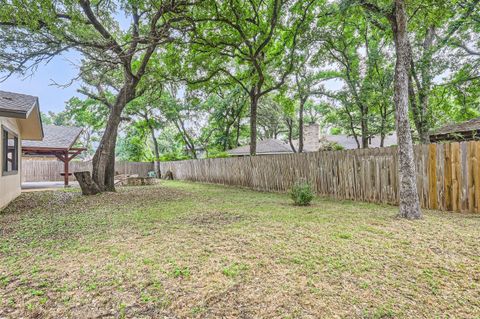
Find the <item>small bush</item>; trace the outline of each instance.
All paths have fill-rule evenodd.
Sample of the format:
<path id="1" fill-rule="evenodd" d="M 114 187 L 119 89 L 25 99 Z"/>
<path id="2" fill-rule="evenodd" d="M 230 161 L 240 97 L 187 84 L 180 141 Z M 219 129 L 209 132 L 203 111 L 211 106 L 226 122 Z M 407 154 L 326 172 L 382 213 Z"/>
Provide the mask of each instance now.
<path id="1" fill-rule="evenodd" d="M 311 186 L 308 182 L 304 181 L 300 181 L 300 182 L 295 183 L 291 191 L 291 196 L 293 200 L 295 205 L 302 206 L 309 206 L 314 197 L 314 194 Z"/>

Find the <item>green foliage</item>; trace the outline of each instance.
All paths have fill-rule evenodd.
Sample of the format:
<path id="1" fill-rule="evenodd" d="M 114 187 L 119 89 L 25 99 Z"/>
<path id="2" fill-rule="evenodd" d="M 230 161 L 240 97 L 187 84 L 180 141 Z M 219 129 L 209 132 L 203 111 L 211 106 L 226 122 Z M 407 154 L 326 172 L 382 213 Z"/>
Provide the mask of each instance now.
<path id="1" fill-rule="evenodd" d="M 319 123 L 324 130 L 336 134 L 347 134 L 358 138 L 390 133 L 395 130 L 393 94 L 393 79 L 395 58 L 393 37 L 386 14 L 392 10 L 392 1 L 370 0 L 381 12 L 367 10 L 355 0 L 329 1 L 322 0 L 304 1 L 253 0 L 248 2 L 205 0 L 166 14 L 156 25 L 160 28 L 170 17 L 178 32 L 165 32 L 169 41 L 158 41 L 143 75 L 139 79 L 134 95 L 122 114 L 116 157 L 126 160 L 178 160 L 198 157 L 203 150 L 210 158 L 227 156 L 226 151 L 249 142 L 252 98 L 258 99 L 257 126 L 258 138 L 296 139 L 299 135 L 300 111 L 303 107 L 303 123 Z M 86 98 L 72 98 L 67 102 L 65 112 L 42 114 L 44 124 L 79 126 L 83 128 L 80 144 L 88 149 L 83 155 L 90 159 L 99 143 L 111 110 L 124 83 L 125 76 L 139 71 L 147 51 L 151 23 L 160 1 L 91 1 L 89 6 L 119 47 L 127 48 L 135 37 L 133 32 L 137 29 L 140 42 L 133 50 L 131 60 L 124 60 L 89 20 L 79 2 L 36 1 L 7 1 L 0 8 L 0 39 L 4 45 L 0 49 L 0 76 L 7 76 L 12 72 L 27 74 L 34 71 L 36 66 L 69 49 L 77 49 L 82 55 L 80 70 L 81 86 L 79 90 Z M 480 116 L 479 62 L 480 42 L 480 19 L 475 2 L 413 0 L 407 2 L 412 59 L 411 86 L 411 121 L 418 134 L 452 122 L 460 122 Z M 122 26 L 117 15 L 131 16 L 141 11 L 138 28 Z M 338 144 L 328 144 L 325 149 L 342 149 Z M 190 41 L 178 38 L 178 34 L 185 35 Z M 189 24 L 195 20 L 195 29 Z"/>
<path id="2" fill-rule="evenodd" d="M 184 154 L 178 153 L 165 153 L 163 154 L 162 154 L 159 160 L 162 161 L 168 162 L 169 161 L 174 161 L 190 159 L 190 157 Z"/>
<path id="3" fill-rule="evenodd" d="M 116 153 L 117 160 L 138 162 L 153 161 L 153 154 L 150 148 L 146 147 L 148 136 L 145 130 L 142 128 L 141 123 L 137 123 L 133 125 L 128 127 L 125 135 L 118 138 L 117 142 Z"/>
<path id="4" fill-rule="evenodd" d="M 293 200 L 295 205 L 300 206 L 309 206 L 314 197 L 314 193 L 311 186 L 307 181 L 303 180 L 301 181 L 297 181 L 293 186 L 290 192 L 291 197 Z"/>
<path id="5" fill-rule="evenodd" d="M 330 134 L 335 135 L 340 135 L 342 132 L 340 128 L 336 127 L 330 129 Z"/>
<path id="6" fill-rule="evenodd" d="M 344 150 L 344 147 L 336 142 L 328 142 L 323 144 L 321 149 L 327 151 L 335 151 Z"/>
<path id="7" fill-rule="evenodd" d="M 229 157 L 229 155 L 228 153 L 223 151 L 219 151 L 213 150 L 214 151 L 209 151 L 207 158 L 225 158 Z"/>

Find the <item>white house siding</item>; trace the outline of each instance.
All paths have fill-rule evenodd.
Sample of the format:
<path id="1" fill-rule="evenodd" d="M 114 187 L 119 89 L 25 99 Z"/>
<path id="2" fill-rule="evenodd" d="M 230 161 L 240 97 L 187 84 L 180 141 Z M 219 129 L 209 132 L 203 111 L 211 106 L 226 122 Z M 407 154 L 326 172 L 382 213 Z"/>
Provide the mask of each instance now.
<path id="1" fill-rule="evenodd" d="M 18 158 L 20 159 L 18 173 L 14 175 L 10 175 L 4 176 L 1 171 L 3 171 L 1 164 L 0 165 L 0 209 L 4 208 L 8 203 L 20 195 L 21 191 L 21 139 L 19 127 L 16 119 L 10 118 L 0 117 L 0 126 L 4 126 L 13 132 L 18 135 L 19 141 L 19 151 Z M 0 144 L 0 162 L 2 161 L 3 157 L 3 149 Z"/>

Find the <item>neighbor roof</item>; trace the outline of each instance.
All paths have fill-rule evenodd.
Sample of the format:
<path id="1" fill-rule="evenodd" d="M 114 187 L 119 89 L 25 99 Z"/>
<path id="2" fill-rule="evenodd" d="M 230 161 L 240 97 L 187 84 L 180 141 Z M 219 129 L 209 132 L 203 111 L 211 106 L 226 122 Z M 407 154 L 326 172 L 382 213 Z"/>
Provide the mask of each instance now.
<path id="1" fill-rule="evenodd" d="M 34 96 L 3 91 L 0 91 L 0 116 L 20 118 L 26 119 L 28 115 L 35 106 L 38 105 L 38 98 Z"/>
<path id="2" fill-rule="evenodd" d="M 480 130 L 480 117 L 479 117 L 460 123 L 453 123 L 442 127 L 430 133 L 431 136 L 447 134 L 456 133 L 468 132 L 473 131 Z"/>
<path id="3" fill-rule="evenodd" d="M 357 149 L 358 147 L 354 137 L 346 135 L 324 135 L 320 137 L 320 144 L 331 143 L 336 143 L 340 145 L 345 149 Z M 392 146 L 397 144 L 397 137 L 395 132 L 386 136 L 384 140 L 384 147 Z M 380 147 L 380 136 L 375 136 L 370 139 L 369 147 L 376 148 Z"/>
<path id="4" fill-rule="evenodd" d="M 36 141 L 22 140 L 22 148 L 31 148 L 54 149 L 61 149 L 68 150 L 74 145 L 82 131 L 82 128 L 76 127 L 59 126 L 51 125 L 44 125 L 44 137 L 42 141 Z"/>
<path id="5" fill-rule="evenodd" d="M 261 140 L 257 141 L 256 152 L 257 155 L 266 154 L 293 153 L 291 147 L 287 144 L 279 140 L 273 139 L 267 139 L 265 140 Z M 250 145 L 246 145 L 228 151 L 228 154 L 236 156 L 249 155 L 250 153 Z"/>

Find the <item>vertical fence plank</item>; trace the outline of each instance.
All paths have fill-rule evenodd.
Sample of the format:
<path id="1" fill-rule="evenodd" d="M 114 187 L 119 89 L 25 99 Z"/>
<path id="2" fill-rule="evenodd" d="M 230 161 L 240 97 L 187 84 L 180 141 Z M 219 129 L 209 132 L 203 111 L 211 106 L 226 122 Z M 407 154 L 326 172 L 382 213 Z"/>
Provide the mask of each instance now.
<path id="1" fill-rule="evenodd" d="M 438 209 L 438 205 L 437 176 L 437 156 L 436 151 L 437 149 L 436 144 L 430 144 L 428 152 L 428 175 L 429 183 L 428 181 L 429 186 L 428 190 L 429 204 L 428 208 L 433 209 Z"/>
<path id="2" fill-rule="evenodd" d="M 334 198 L 383 203 L 398 204 L 398 154 L 396 146 L 379 149 L 363 149 L 339 151 L 324 151 L 312 153 L 290 154 L 214 159 L 189 160 L 174 162 L 161 162 L 160 167 L 162 172 L 171 171 L 176 179 L 239 186 L 266 191 L 287 192 L 296 180 L 303 179 L 309 181 L 317 194 L 330 196 Z M 415 163 L 417 171 L 417 186 L 422 207 L 443 210 L 473 212 L 480 212 L 480 142 L 473 142 L 421 145 L 415 146 Z M 61 181 L 62 163 L 54 161 L 22 161 L 22 181 Z M 139 163 L 117 162 L 114 169 L 121 174 L 135 174 L 146 176 L 148 172 L 153 170 L 153 163 Z M 70 162 L 71 171 L 91 170 L 91 162 Z"/>
<path id="3" fill-rule="evenodd" d="M 58 161 L 48 160 L 44 161 L 30 160 L 24 160 L 22 163 L 22 182 L 29 182 L 54 181 L 63 181 L 63 177 L 60 175 L 64 170 L 63 163 Z M 154 170 L 153 163 L 119 162 L 115 162 L 115 171 L 121 174 L 136 174 L 140 176 L 147 176 L 148 172 Z M 70 164 L 70 172 L 85 171 L 92 171 L 92 166 L 91 162 L 71 161 Z M 75 179 L 73 174 L 69 179 L 73 182 Z"/>
<path id="4" fill-rule="evenodd" d="M 382 149 L 364 149 L 340 151 L 327 151 L 310 153 L 200 160 L 190 160 L 177 162 L 161 163 L 162 171 L 171 170 L 177 179 L 242 186 L 258 190 L 282 192 L 287 192 L 296 180 L 304 179 L 309 181 L 317 194 L 331 196 L 335 198 L 384 203 L 398 204 L 398 154 L 396 146 Z M 415 162 L 417 173 L 417 186 L 422 207 L 433 209 L 476 212 L 480 212 L 480 169 L 478 164 L 480 156 L 480 142 L 437 144 L 415 146 Z"/>

